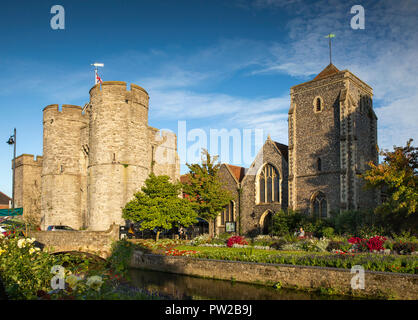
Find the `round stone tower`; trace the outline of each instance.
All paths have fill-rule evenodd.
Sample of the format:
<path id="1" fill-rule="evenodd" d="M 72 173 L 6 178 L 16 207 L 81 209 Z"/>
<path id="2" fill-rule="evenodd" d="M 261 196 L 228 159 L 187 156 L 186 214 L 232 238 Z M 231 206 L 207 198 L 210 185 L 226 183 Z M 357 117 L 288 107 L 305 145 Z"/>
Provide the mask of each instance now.
<path id="1" fill-rule="evenodd" d="M 83 198 L 86 197 L 86 191 L 83 182 L 86 178 L 87 173 L 85 169 L 85 156 L 82 151 L 81 144 L 81 129 L 87 125 L 87 117 L 83 114 L 81 106 L 63 105 L 60 112 L 58 105 L 49 105 L 43 109 L 43 151 L 42 186 L 41 209 L 41 223 L 43 230 L 52 225 L 66 225 L 76 229 L 79 229 L 85 226 L 85 218 L 82 213 L 82 208 Z"/>
<path id="2" fill-rule="evenodd" d="M 128 92 L 126 82 L 110 81 L 95 85 L 90 91 L 89 122 L 89 154 L 88 177 L 88 212 L 89 230 L 107 230 L 111 223 L 124 224 L 122 217 L 122 209 L 126 204 L 140 188 L 150 172 L 151 162 L 151 155 L 148 138 L 148 107 L 149 97 L 147 92 L 139 86 L 132 84 Z"/>

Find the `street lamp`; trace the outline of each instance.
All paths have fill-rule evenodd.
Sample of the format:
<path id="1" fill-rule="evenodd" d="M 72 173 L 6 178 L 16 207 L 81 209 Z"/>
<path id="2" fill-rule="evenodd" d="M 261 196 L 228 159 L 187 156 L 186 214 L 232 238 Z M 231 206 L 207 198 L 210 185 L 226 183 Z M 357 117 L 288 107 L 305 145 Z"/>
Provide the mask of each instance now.
<path id="1" fill-rule="evenodd" d="M 12 187 L 12 209 L 16 208 L 15 207 L 15 177 L 16 159 L 16 127 L 14 130 L 14 134 L 11 136 L 10 137 L 6 143 L 10 145 L 14 145 L 13 168 Z"/>

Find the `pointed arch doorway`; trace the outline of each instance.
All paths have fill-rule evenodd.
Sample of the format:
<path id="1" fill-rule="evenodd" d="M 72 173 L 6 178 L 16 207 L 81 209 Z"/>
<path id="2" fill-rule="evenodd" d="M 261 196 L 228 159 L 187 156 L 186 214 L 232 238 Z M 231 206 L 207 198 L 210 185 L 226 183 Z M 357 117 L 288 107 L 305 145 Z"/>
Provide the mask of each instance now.
<path id="1" fill-rule="evenodd" d="M 269 233 L 271 230 L 272 225 L 273 221 L 273 212 L 270 210 L 266 210 L 262 215 L 260 218 L 259 224 L 260 228 L 260 232 L 265 235 L 269 234 Z"/>

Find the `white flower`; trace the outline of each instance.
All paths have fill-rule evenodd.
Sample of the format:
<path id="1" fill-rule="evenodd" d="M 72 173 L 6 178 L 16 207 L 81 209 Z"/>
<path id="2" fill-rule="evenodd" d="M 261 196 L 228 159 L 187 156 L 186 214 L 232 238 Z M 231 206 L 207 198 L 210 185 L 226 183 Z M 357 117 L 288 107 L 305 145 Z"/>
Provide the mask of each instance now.
<path id="1" fill-rule="evenodd" d="M 29 254 L 31 254 L 37 251 L 33 248 L 30 248 L 29 250 Z"/>
<path id="2" fill-rule="evenodd" d="M 18 242 L 18 244 L 17 244 L 19 248 L 22 248 L 26 246 L 26 239 L 19 239 Z"/>
<path id="3" fill-rule="evenodd" d="M 97 291 L 99 291 L 103 283 L 103 281 L 101 277 L 99 276 L 92 276 L 87 279 L 87 283 L 86 284 L 91 288 Z"/>
<path id="4" fill-rule="evenodd" d="M 77 285 L 78 281 L 80 281 L 82 278 L 75 275 L 71 275 L 73 274 L 70 275 L 66 277 L 66 281 L 73 290 Z"/>

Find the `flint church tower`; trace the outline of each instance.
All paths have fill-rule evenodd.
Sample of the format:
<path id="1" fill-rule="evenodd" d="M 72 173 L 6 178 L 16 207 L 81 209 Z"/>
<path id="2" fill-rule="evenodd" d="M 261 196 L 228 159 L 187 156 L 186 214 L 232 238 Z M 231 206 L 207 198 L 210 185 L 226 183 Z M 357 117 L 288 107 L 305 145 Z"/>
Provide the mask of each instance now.
<path id="1" fill-rule="evenodd" d="M 371 87 L 347 70 L 340 71 L 332 64 L 330 64 L 312 80 L 295 86 L 291 88 L 291 103 L 288 120 L 289 124 L 289 207 L 295 210 L 299 210 L 320 217 L 328 217 L 332 211 L 365 209 L 376 207 L 377 195 L 374 191 L 364 191 L 362 180 L 358 175 L 367 170 L 369 161 L 378 162 L 377 138 L 377 118 L 373 110 L 372 98 L 373 92 Z"/>

